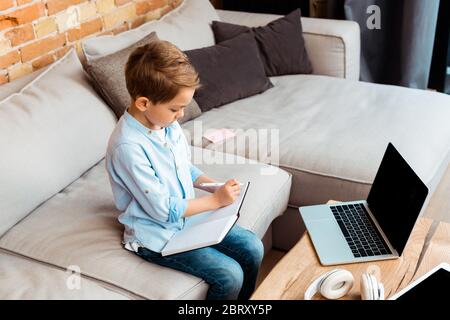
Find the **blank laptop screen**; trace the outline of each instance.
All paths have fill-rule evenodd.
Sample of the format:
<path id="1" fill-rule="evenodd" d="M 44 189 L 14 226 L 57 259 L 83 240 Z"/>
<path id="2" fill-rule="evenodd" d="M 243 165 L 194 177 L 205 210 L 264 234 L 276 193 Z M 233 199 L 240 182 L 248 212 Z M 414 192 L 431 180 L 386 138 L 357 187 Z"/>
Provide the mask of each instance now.
<path id="1" fill-rule="evenodd" d="M 368 196 L 367 202 L 370 209 L 387 237 L 393 246 L 398 252 L 401 255 L 428 193 L 428 189 L 390 142 L 383 158 Z"/>

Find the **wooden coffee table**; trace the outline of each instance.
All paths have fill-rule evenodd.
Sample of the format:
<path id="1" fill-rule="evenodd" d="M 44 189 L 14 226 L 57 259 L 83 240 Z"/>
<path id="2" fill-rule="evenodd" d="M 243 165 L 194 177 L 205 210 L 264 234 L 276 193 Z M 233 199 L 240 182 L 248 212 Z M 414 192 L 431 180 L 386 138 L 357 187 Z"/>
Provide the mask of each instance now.
<path id="1" fill-rule="evenodd" d="M 450 263 L 450 224 L 448 223 L 440 222 L 432 233 L 432 236 L 428 243 L 425 244 L 425 249 L 416 273 L 414 275 L 413 280 L 417 279 L 432 269 L 439 264 L 443 262 Z"/>
<path id="2" fill-rule="evenodd" d="M 355 283 L 349 294 L 341 299 L 360 299 L 360 277 L 363 272 L 372 272 L 384 285 L 386 298 L 397 292 L 411 282 L 416 276 L 417 270 L 424 273 L 439 263 L 445 261 L 450 261 L 450 227 L 446 224 L 442 224 L 435 233 L 435 241 L 431 240 L 427 250 L 423 252 L 425 240 L 434 220 L 424 218 L 419 218 L 401 257 L 393 260 L 389 260 L 331 266 L 321 266 L 307 231 L 296 245 L 284 256 L 263 281 L 254 293 L 251 298 L 255 300 L 278 300 L 282 299 L 295 300 L 304 298 L 304 293 L 312 281 L 327 271 L 337 268 L 343 268 L 348 270 L 354 275 Z M 417 269 L 419 260 L 423 260 L 425 265 Z M 321 299 L 320 295 L 316 295 L 313 299 Z"/>

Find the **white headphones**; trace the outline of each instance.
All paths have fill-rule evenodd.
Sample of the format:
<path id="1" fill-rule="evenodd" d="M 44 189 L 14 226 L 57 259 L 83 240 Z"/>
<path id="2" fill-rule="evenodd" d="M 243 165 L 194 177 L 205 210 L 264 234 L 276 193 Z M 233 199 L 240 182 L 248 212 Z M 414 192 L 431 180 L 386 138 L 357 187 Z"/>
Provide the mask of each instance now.
<path id="1" fill-rule="evenodd" d="M 353 287 L 354 281 L 353 275 L 349 271 L 342 269 L 335 269 L 326 273 L 315 280 L 311 284 L 307 289 L 304 296 L 304 300 L 311 300 L 314 295 L 318 292 L 324 297 L 328 299 L 338 299 L 346 295 L 351 289 Z M 378 282 L 374 275 L 367 273 L 363 273 L 361 276 L 361 296 L 363 300 L 384 300 L 384 287 L 382 283 Z"/>

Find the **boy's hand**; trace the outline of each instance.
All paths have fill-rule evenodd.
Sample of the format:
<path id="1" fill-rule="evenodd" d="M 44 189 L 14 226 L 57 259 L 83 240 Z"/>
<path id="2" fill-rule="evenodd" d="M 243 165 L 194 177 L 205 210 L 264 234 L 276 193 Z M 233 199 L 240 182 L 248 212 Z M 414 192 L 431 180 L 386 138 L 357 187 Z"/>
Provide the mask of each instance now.
<path id="1" fill-rule="evenodd" d="M 231 179 L 227 181 L 226 182 L 226 183 L 215 191 L 213 195 L 215 198 L 217 202 L 220 207 L 226 206 L 232 204 L 240 193 L 240 186 L 239 182 L 235 179 Z"/>

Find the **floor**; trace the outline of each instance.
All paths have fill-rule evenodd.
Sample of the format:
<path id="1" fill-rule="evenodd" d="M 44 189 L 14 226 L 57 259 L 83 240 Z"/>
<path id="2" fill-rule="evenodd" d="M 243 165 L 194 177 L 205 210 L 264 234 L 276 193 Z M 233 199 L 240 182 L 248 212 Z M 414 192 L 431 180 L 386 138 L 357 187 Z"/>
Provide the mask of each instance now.
<path id="1" fill-rule="evenodd" d="M 271 249 L 265 256 L 262 263 L 258 277 L 256 287 L 260 286 L 259 285 L 263 280 L 269 273 L 276 264 L 286 253 L 282 251 Z"/>

